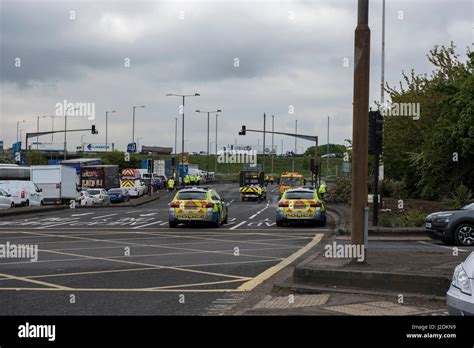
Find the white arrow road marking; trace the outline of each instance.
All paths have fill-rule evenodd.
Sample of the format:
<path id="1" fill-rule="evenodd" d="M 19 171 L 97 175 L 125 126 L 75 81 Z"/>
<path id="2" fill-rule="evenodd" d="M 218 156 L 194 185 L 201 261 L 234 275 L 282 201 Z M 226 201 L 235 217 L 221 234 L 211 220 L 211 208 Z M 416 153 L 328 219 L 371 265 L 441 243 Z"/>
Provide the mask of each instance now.
<path id="1" fill-rule="evenodd" d="M 259 215 L 261 213 L 269 207 L 270 200 L 268 200 L 266 206 L 259 211 L 258 211 L 253 215 L 250 217 L 248 218 L 251 219 L 252 219 Z"/>
<path id="2" fill-rule="evenodd" d="M 243 221 L 238 224 L 230 228 L 229 229 L 229 230 L 233 230 L 236 229 L 247 222 L 248 221 Z"/>

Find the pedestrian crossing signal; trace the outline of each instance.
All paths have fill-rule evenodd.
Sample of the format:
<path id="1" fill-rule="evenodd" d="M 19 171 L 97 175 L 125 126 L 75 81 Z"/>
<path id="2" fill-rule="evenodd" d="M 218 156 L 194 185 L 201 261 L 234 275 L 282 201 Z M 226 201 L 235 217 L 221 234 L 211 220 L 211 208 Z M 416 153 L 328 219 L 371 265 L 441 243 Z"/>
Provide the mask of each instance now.
<path id="1" fill-rule="evenodd" d="M 91 132 L 93 134 L 98 134 L 98 130 L 97 132 L 96 127 L 95 125 L 92 125 Z"/>
<path id="2" fill-rule="evenodd" d="M 246 126 L 244 125 L 242 125 L 242 128 L 240 132 L 239 130 L 239 135 L 246 135 Z"/>

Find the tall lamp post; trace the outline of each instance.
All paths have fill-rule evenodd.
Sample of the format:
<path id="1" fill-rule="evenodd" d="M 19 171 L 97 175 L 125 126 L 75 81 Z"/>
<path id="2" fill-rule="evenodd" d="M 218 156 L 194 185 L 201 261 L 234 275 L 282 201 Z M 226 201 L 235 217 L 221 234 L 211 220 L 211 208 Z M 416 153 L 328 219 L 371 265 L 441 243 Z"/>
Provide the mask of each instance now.
<path id="1" fill-rule="evenodd" d="M 207 173 L 206 175 L 207 181 L 209 178 L 209 168 L 210 144 L 209 146 L 210 138 L 210 113 L 215 113 L 217 116 L 217 114 L 222 112 L 222 110 L 218 109 L 219 110 L 211 111 L 207 111 L 195 110 L 196 113 L 207 113 L 207 150 L 206 169 Z"/>
<path id="2" fill-rule="evenodd" d="M 219 114 L 217 112 L 216 115 L 215 132 L 215 168 L 214 177 L 217 173 L 217 167 L 218 149 L 218 144 L 217 140 L 218 134 L 218 118 Z"/>
<path id="3" fill-rule="evenodd" d="M 37 116 L 37 132 L 39 132 L 39 122 L 40 118 L 45 118 L 48 116 Z M 36 140 L 36 148 L 38 151 L 39 145 L 39 138 L 37 135 Z"/>
<path id="4" fill-rule="evenodd" d="M 55 115 L 51 115 L 50 118 L 51 116 L 52 128 L 51 126 L 51 131 L 54 132 L 54 121 Z M 52 133 L 51 136 L 51 140 L 53 143 L 54 139 L 54 133 Z"/>
<path id="5" fill-rule="evenodd" d="M 135 109 L 140 108 L 145 108 L 145 106 L 143 105 L 141 106 L 134 106 L 132 107 L 133 113 L 132 130 L 132 144 L 135 140 Z"/>
<path id="6" fill-rule="evenodd" d="M 184 185 L 184 163 L 183 159 L 184 149 L 184 118 L 185 114 L 184 112 L 185 102 L 185 98 L 187 97 L 191 97 L 200 96 L 200 94 L 198 93 L 185 95 L 181 94 L 175 94 L 169 93 L 165 95 L 168 96 L 172 96 L 181 97 L 182 99 L 182 104 L 180 108 L 181 109 L 182 117 L 182 143 L 181 154 L 182 152 L 181 161 L 181 169 L 182 167 L 181 174 L 181 185 Z"/>
<path id="7" fill-rule="evenodd" d="M 19 127 L 20 123 L 24 123 L 27 121 L 23 120 L 21 121 L 17 121 L 17 133 L 16 140 L 17 142 L 22 138 L 20 137 L 19 136 Z"/>
<path id="8" fill-rule="evenodd" d="M 116 111 L 114 110 L 112 111 L 106 111 L 106 118 L 105 135 L 105 150 L 108 151 L 108 114 L 111 113 L 115 113 Z"/>
<path id="9" fill-rule="evenodd" d="M 65 111 L 64 118 L 65 119 L 64 126 L 64 160 L 68 159 L 67 158 L 67 117 L 68 111 Z M 74 107 L 73 112 L 79 110 L 79 108 L 75 108 Z"/>
<path id="10" fill-rule="evenodd" d="M 178 123 L 178 119 L 179 118 L 175 117 L 175 133 L 174 150 L 174 154 L 175 162 L 173 170 L 174 170 L 174 178 L 176 181 L 176 177 L 177 159 L 177 133 Z"/>

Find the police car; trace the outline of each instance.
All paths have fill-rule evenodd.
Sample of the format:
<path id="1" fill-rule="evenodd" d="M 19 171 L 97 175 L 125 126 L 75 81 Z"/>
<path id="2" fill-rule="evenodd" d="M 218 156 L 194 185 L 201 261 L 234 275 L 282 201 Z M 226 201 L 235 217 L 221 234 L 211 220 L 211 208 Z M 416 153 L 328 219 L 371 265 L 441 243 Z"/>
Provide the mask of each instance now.
<path id="1" fill-rule="evenodd" d="M 227 223 L 228 219 L 228 208 L 225 202 L 215 190 L 203 187 L 193 187 L 178 191 L 169 205 L 169 224 L 170 228 L 175 228 L 180 223 L 193 224 L 204 223 L 208 223 L 215 227 Z"/>
<path id="2" fill-rule="evenodd" d="M 286 190 L 279 201 L 276 211 L 276 222 L 277 226 L 283 226 L 285 222 L 307 222 L 320 225 L 325 227 L 326 221 L 326 211 L 324 202 L 319 196 L 316 189 L 301 187 L 299 188 Z"/>

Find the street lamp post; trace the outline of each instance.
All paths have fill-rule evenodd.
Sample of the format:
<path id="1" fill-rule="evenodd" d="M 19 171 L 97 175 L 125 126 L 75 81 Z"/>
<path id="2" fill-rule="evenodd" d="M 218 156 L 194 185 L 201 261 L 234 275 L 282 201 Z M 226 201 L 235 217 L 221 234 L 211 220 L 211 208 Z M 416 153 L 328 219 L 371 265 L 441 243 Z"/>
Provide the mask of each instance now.
<path id="1" fill-rule="evenodd" d="M 49 116 L 51 117 L 52 125 L 51 131 L 54 132 L 54 120 L 55 116 L 53 115 Z M 53 143 L 54 139 L 54 133 L 52 133 L 51 136 L 51 140 Z"/>
<path id="2" fill-rule="evenodd" d="M 45 118 L 48 116 L 37 116 L 37 131 L 39 134 L 39 122 L 40 118 Z M 39 138 L 37 135 L 36 140 L 37 145 L 36 147 L 38 151 L 39 145 Z"/>
<path id="3" fill-rule="evenodd" d="M 143 105 L 141 106 L 134 106 L 132 107 L 133 111 L 133 115 L 132 130 L 132 142 L 133 144 L 135 137 L 134 139 L 135 133 L 135 109 L 138 108 L 145 108 L 145 106 Z"/>
<path id="4" fill-rule="evenodd" d="M 178 119 L 179 118 L 175 117 L 175 137 L 174 154 L 175 160 L 174 168 L 174 178 L 176 181 L 176 177 L 177 159 L 177 135 Z"/>
<path id="5" fill-rule="evenodd" d="M 274 149 L 274 119 L 274 115 L 272 115 L 272 137 L 271 154 L 271 173 L 273 174 L 274 167 L 273 166 L 274 162 L 273 164 L 274 158 L 273 160 L 274 155 L 273 151 Z"/>
<path id="6" fill-rule="evenodd" d="M 182 106 L 181 104 L 182 111 L 181 109 L 182 117 L 182 143 L 181 154 L 182 152 L 181 161 L 181 169 L 182 167 L 181 174 L 181 185 L 184 185 L 184 170 L 183 172 L 184 166 L 184 162 L 183 158 L 184 150 L 184 118 L 185 114 L 184 111 L 185 101 L 185 97 L 189 97 L 200 96 L 200 94 L 198 93 L 186 95 L 169 93 L 165 95 L 168 96 L 173 96 L 182 97 Z"/>
<path id="7" fill-rule="evenodd" d="M 216 117 L 215 132 L 215 167 L 214 178 L 217 174 L 217 167 L 218 149 L 218 144 L 217 140 L 218 134 L 218 118 L 219 114 L 217 113 L 216 113 Z"/>
<path id="8" fill-rule="evenodd" d="M 65 119 L 64 126 L 64 160 L 68 159 L 67 158 L 67 111 L 65 111 L 64 118 Z M 79 108 L 74 108 L 73 111 L 79 110 Z"/>
<path id="9" fill-rule="evenodd" d="M 105 135 L 105 150 L 108 151 L 108 114 L 111 113 L 115 113 L 116 111 L 114 110 L 112 111 L 106 111 L 106 118 Z"/>
<path id="10" fill-rule="evenodd" d="M 17 142 L 18 144 L 18 141 L 22 138 L 19 135 L 19 125 L 20 123 L 24 123 L 27 121 L 23 120 L 21 121 L 17 121 L 17 134 L 16 138 Z"/>
<path id="11" fill-rule="evenodd" d="M 210 147 L 209 143 L 210 139 L 210 113 L 215 113 L 216 115 L 221 112 L 223 111 L 219 109 L 218 110 L 212 111 L 207 111 L 195 110 L 195 112 L 200 113 L 207 113 L 207 150 L 206 169 L 207 173 L 206 175 L 207 181 L 209 178 L 209 165 Z"/>

